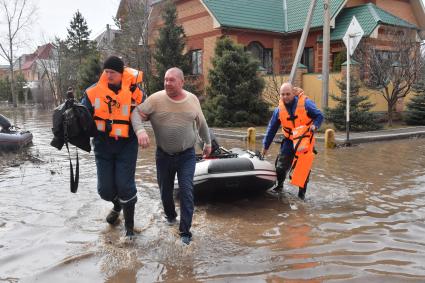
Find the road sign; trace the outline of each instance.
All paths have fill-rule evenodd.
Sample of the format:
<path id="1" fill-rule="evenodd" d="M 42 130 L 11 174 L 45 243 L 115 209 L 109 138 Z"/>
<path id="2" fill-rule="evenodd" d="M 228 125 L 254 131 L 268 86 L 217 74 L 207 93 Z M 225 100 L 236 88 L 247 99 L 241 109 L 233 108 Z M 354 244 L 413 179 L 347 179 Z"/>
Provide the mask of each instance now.
<path id="1" fill-rule="evenodd" d="M 352 20 L 343 38 L 343 41 L 345 45 L 349 51 L 350 55 L 353 55 L 354 51 L 356 48 L 361 39 L 364 34 L 364 32 L 360 25 L 355 16 L 353 16 Z"/>

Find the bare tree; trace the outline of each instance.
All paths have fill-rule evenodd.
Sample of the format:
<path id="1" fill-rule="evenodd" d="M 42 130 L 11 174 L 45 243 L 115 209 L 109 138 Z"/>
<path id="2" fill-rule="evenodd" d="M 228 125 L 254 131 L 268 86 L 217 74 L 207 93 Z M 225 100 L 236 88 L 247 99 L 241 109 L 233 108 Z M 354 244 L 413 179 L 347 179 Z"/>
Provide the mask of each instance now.
<path id="1" fill-rule="evenodd" d="M 282 84 L 288 80 L 288 76 L 285 77 L 281 75 L 277 75 L 273 73 L 273 74 L 264 79 L 266 80 L 265 90 L 263 93 L 263 97 L 266 102 L 271 105 L 276 106 L 279 104 L 280 96 L 280 88 Z"/>
<path id="2" fill-rule="evenodd" d="M 289 78 L 289 74 L 284 75 L 286 74 L 281 73 L 276 75 L 273 71 L 272 74 L 268 76 L 267 75 L 266 81 L 265 90 L 263 93 L 263 99 L 269 104 L 273 106 L 277 106 L 279 104 L 280 96 L 280 88 L 283 83 L 288 82 Z M 291 62 L 289 62 L 289 59 L 282 59 L 281 63 L 280 70 L 285 70 L 286 65 L 287 66 L 291 66 Z M 272 70 L 274 70 L 274 66 L 272 66 Z"/>
<path id="3" fill-rule="evenodd" d="M 59 76 L 57 63 L 56 59 L 54 57 L 47 59 L 37 59 L 37 66 L 40 70 L 41 75 L 40 77 L 42 81 L 46 83 L 46 89 L 42 88 L 43 93 L 42 95 L 44 98 L 46 94 L 43 92 L 48 92 L 52 98 L 55 106 L 57 106 L 61 103 L 62 97 L 57 86 Z M 57 55 L 51 54 L 55 57 Z M 52 51 L 55 52 L 57 51 Z"/>
<path id="4" fill-rule="evenodd" d="M 357 60 L 364 63 L 364 68 L 365 82 L 368 87 L 379 90 L 387 103 L 388 124 L 391 128 L 393 121 L 393 116 L 396 104 L 398 100 L 404 98 L 411 90 L 418 78 L 420 71 L 422 62 L 421 57 L 421 49 L 420 44 L 417 40 L 417 32 L 414 30 L 395 28 L 387 28 L 383 37 L 390 43 L 385 50 L 379 50 L 372 45 L 365 41 L 359 49 L 357 56 Z"/>
<path id="5" fill-rule="evenodd" d="M 151 68 L 150 53 L 148 43 L 148 36 L 151 8 L 148 0 L 132 0 L 127 2 L 127 7 L 125 7 L 127 14 L 122 18 L 114 20 L 117 26 L 122 32 L 115 38 L 114 45 L 115 52 L 121 56 L 127 64 L 144 71 L 145 75 L 149 76 Z M 144 80 L 145 88 L 149 90 L 148 80 Z"/>
<path id="6" fill-rule="evenodd" d="M 17 107 L 17 96 L 14 90 L 14 80 L 13 65 L 15 57 L 14 52 L 23 45 L 25 41 L 22 36 L 24 31 L 29 28 L 32 21 L 35 16 L 36 8 L 35 6 L 31 5 L 31 0 L 0 0 L 0 27 L 5 24 L 5 32 L 0 30 L 3 35 L 0 38 L 0 56 L 9 62 L 9 67 L 11 83 L 11 90 L 13 103 L 14 107 Z"/>

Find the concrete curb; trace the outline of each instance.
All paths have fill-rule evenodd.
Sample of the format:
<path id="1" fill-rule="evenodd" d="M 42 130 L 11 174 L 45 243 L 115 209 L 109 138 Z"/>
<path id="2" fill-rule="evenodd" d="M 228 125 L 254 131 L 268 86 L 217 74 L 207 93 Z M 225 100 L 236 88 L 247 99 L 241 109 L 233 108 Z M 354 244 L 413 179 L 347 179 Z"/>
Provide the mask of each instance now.
<path id="1" fill-rule="evenodd" d="M 394 129 L 365 132 L 350 133 L 350 144 L 357 144 L 369 142 L 373 142 L 393 140 L 413 138 L 420 138 L 425 137 L 425 126 L 419 126 L 415 127 L 409 127 Z M 216 137 L 221 138 L 238 140 L 243 141 L 247 141 L 247 132 L 217 128 L 211 128 Z M 346 144 L 346 138 L 345 133 L 337 133 L 334 141 L 338 144 Z M 283 137 L 283 136 L 279 131 L 275 137 L 274 142 L 280 143 Z M 324 142 L 324 134 L 320 133 L 315 135 L 318 142 Z M 266 133 L 257 133 L 256 138 L 257 141 L 262 141 Z M 146 123 L 144 127 L 151 128 L 150 123 Z"/>
<path id="2" fill-rule="evenodd" d="M 416 127 L 410 127 L 395 129 L 366 132 L 350 133 L 350 144 L 356 144 L 370 142 L 384 141 L 391 140 L 414 138 L 418 138 L 425 137 L 425 126 L 420 126 Z M 240 131 L 212 128 L 213 131 L 216 136 L 221 138 L 234 139 L 244 141 L 247 139 L 247 133 Z M 346 144 L 346 139 L 345 134 L 336 134 L 335 140 L 337 144 Z M 274 142 L 280 143 L 283 137 L 282 133 L 277 133 Z M 324 142 L 324 134 L 317 134 L 315 139 L 319 142 Z M 257 133 L 256 138 L 257 141 L 261 141 L 265 135 L 264 133 Z"/>

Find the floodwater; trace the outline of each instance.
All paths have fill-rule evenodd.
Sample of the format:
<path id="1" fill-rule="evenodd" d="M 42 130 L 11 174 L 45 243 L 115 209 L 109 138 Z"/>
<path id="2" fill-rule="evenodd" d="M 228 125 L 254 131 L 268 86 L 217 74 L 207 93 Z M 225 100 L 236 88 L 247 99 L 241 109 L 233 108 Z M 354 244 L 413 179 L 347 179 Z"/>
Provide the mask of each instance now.
<path id="1" fill-rule="evenodd" d="M 14 116 L 8 108 L 0 110 L 19 126 L 32 131 L 34 135 L 34 145 L 21 154 L 2 154 L 0 158 L 0 282 L 253 282 L 425 282 L 425 144 L 423 139 L 419 139 L 363 144 L 355 147 L 326 150 L 319 144 L 310 186 L 305 203 L 296 199 L 296 189 L 287 185 L 284 197 L 280 199 L 268 195 L 244 196 L 235 200 L 216 200 L 202 203 L 196 206 L 192 231 L 194 241 L 188 248 L 180 244 L 176 227 L 170 227 L 164 224 L 154 165 L 154 147 L 139 152 L 136 175 L 139 197 L 136 207 L 136 225 L 141 232 L 133 244 L 125 244 L 120 239 L 124 231 L 123 223 L 112 228 L 103 220 L 112 206 L 98 197 L 96 190 L 96 172 L 93 154 L 80 153 L 80 185 L 76 195 L 69 192 L 69 161 L 65 150 L 59 151 L 49 145 L 51 138 L 51 112 L 27 107 Z M 244 147 L 241 141 L 219 140 L 225 147 Z M 272 146 L 268 160 L 273 161 L 278 148 L 277 144 Z M 75 167 L 75 150 L 70 151 Z"/>

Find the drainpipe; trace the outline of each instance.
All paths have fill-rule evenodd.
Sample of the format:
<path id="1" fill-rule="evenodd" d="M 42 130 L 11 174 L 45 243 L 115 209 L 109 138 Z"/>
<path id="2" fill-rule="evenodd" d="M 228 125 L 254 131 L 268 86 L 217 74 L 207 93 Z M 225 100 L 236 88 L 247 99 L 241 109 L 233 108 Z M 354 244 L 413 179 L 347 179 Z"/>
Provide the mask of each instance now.
<path id="1" fill-rule="evenodd" d="M 283 0 L 283 9 L 284 25 L 284 32 L 286 33 L 288 30 L 288 19 L 287 14 L 288 16 L 287 11 L 287 1 L 285 0 Z"/>

